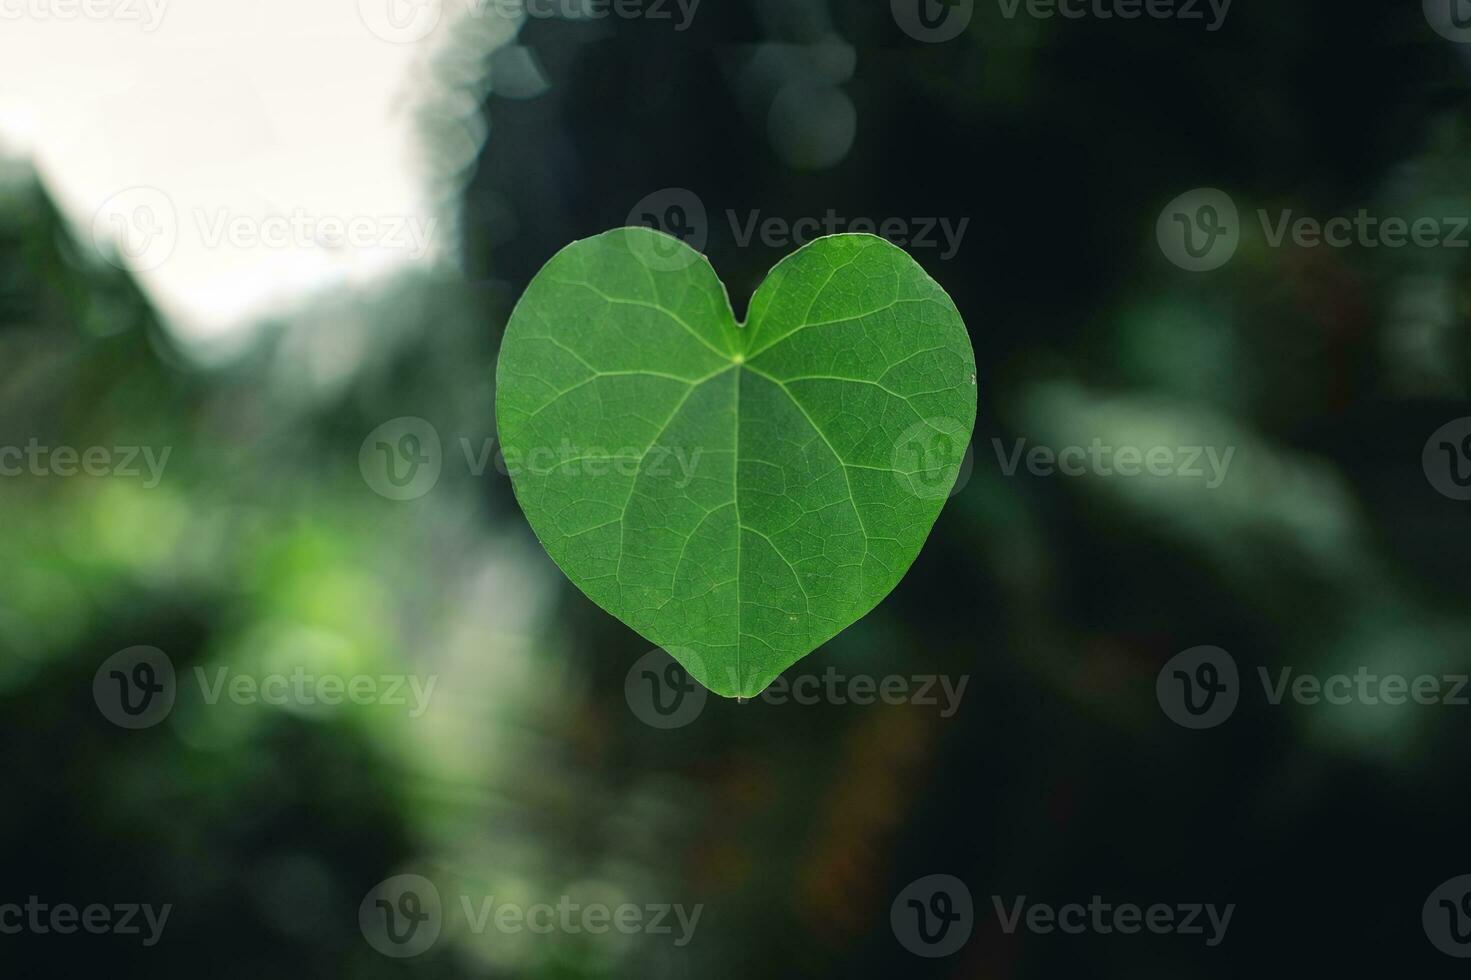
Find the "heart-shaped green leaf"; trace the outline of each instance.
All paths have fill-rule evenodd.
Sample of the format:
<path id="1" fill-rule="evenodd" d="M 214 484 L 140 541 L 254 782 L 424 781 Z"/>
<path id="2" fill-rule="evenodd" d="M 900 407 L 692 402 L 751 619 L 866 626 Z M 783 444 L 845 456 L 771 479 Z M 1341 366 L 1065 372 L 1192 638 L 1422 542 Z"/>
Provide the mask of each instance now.
<path id="1" fill-rule="evenodd" d="M 922 546 L 955 482 L 975 420 L 975 359 L 964 324 L 949 297 L 906 253 L 877 236 L 842 235 L 818 239 L 780 262 L 756 291 L 745 326 L 737 325 L 725 289 L 706 259 L 676 239 L 648 229 L 627 227 L 574 243 L 555 255 L 532 281 L 507 326 L 497 368 L 497 414 L 502 450 L 521 508 L 552 559 L 594 602 L 676 657 L 696 680 L 723 696 L 754 697 L 788 667 L 867 613 L 898 584 Z"/>

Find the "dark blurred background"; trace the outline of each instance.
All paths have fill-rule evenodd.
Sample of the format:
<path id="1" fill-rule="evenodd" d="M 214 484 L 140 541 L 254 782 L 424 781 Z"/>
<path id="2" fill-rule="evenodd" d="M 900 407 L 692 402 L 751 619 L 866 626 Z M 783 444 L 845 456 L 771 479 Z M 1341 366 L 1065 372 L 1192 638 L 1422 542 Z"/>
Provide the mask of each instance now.
<path id="1" fill-rule="evenodd" d="M 454 259 L 304 298 L 227 359 L 194 358 L 134 276 L 98 257 L 23 156 L 6 162 L 0 184 L 0 446 L 170 447 L 163 478 L 0 476 L 1 902 L 171 904 L 157 944 L 122 935 L 0 935 L 5 976 L 1054 977 L 1453 974 L 1421 911 L 1440 883 L 1467 872 L 1467 706 L 1269 703 L 1257 671 L 1453 677 L 1470 670 L 1471 521 L 1426 440 L 1468 412 L 1468 249 L 1271 245 L 1255 215 L 1471 216 L 1471 45 L 1449 39 L 1420 4 L 1233 3 L 1225 19 L 1038 17 L 997 2 L 924 6 L 925 21 L 970 15 L 954 39 L 916 38 L 897 7 L 818 0 L 705 0 L 690 19 L 532 17 L 510 43 L 472 18 L 425 51 L 436 94 L 413 106 L 426 159 L 446 159 L 443 215 L 458 229 Z M 657 728 L 628 680 L 648 644 L 576 592 L 539 548 L 498 469 L 467 458 L 494 446 L 493 371 L 502 326 L 530 277 L 565 243 L 648 217 L 700 240 L 741 314 L 764 273 L 801 241 L 742 240 L 753 215 L 790 224 L 828 216 L 936 224 L 935 243 L 908 250 L 957 302 L 977 351 L 979 410 L 971 460 L 914 568 L 875 611 L 787 673 L 968 680 L 958 704 L 708 700 L 685 724 Z M 693 936 L 475 931 L 458 912 L 460 900 L 703 905 Z M 205 703 L 194 670 L 261 677 L 302 667 L 319 674 L 437 678 L 427 711 L 365 705 Z M 1236 905 L 1223 942 L 1195 935 L 1006 932 L 995 907 L 1026 901 Z M 1030 446 L 1230 447 L 1224 480 L 1005 471 L 1018 439 Z M 1173 722 L 1155 685 L 1171 657 L 1204 644 L 1226 650 L 1239 670 L 1239 705 L 1222 723 L 1197 730 Z M 358 913 L 378 883 L 406 873 L 432 880 L 444 905 L 442 934 L 422 956 L 383 956 Z M 1155 234 L 1166 205 L 1197 188 L 1219 188 L 1238 208 L 1240 245 L 1218 269 L 1181 269 Z M 179 679 L 172 712 L 146 729 L 115 725 L 93 685 L 105 661 L 138 645 L 165 652 Z M 438 482 L 412 499 L 390 500 L 363 450 L 381 425 L 422 418 L 441 439 Z M 930 874 L 958 878 L 974 905 L 959 950 L 931 958 L 904 937 L 905 889 Z M 937 227 L 968 222 L 951 256 Z"/>

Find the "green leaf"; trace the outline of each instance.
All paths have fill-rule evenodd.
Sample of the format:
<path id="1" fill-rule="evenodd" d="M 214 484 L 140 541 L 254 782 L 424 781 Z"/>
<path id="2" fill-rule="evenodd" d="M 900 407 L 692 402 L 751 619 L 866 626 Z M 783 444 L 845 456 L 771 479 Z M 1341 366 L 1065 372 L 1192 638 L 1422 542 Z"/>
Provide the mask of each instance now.
<path id="1" fill-rule="evenodd" d="M 905 252 L 876 236 L 842 235 L 819 239 L 779 262 L 756 292 L 746 325 L 737 325 L 725 289 L 707 260 L 677 240 L 649 229 L 627 227 L 574 243 L 555 255 L 532 281 L 507 326 L 497 368 L 497 417 L 502 450 L 521 508 L 551 558 L 594 602 L 676 657 L 696 680 L 723 696 L 754 697 L 788 667 L 867 613 L 895 587 L 913 562 L 951 491 L 975 421 L 975 359 L 964 324 L 949 297 Z"/>

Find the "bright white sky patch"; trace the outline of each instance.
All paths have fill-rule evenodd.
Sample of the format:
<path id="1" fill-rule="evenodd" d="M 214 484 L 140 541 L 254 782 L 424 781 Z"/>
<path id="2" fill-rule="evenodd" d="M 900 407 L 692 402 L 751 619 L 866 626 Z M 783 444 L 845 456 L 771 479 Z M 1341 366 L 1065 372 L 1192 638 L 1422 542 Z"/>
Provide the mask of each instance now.
<path id="1" fill-rule="evenodd" d="M 366 281 L 413 264 L 429 264 L 454 251 L 453 229 L 442 224 L 415 130 L 414 111 L 433 95 L 426 58 L 454 27 L 433 3 L 370 0 L 0 0 L 0 148 L 29 156 L 82 241 L 114 247 L 182 337 L 201 341 L 221 338 L 322 288 Z M 507 19 L 503 34 L 511 38 L 517 25 Z"/>

